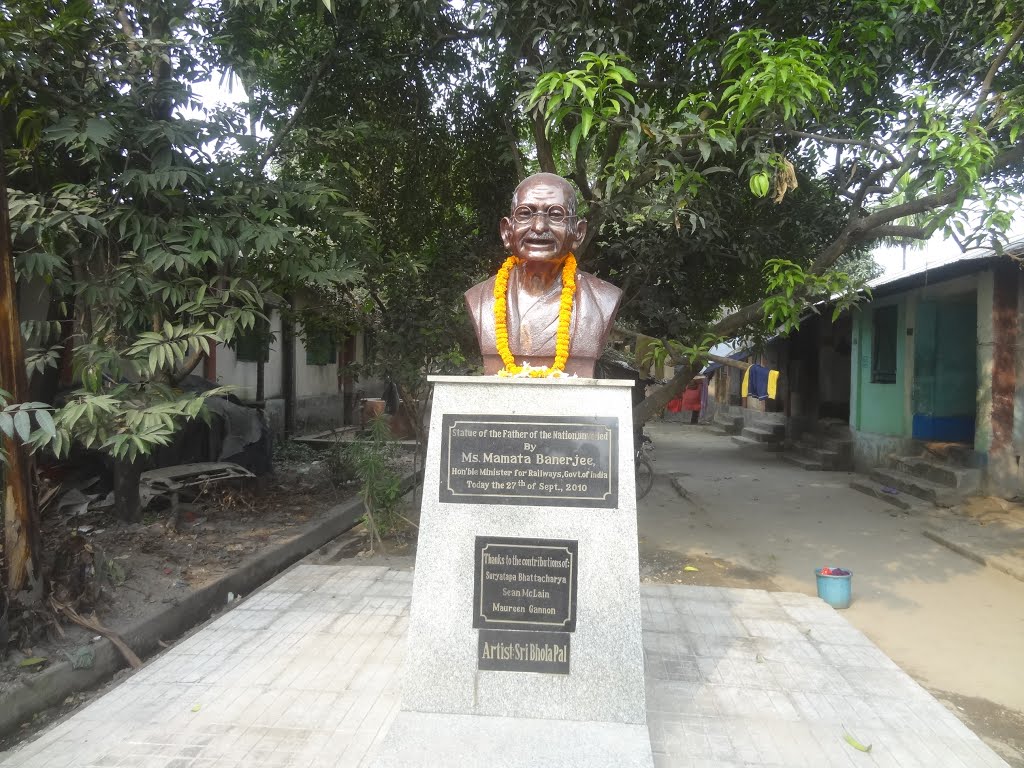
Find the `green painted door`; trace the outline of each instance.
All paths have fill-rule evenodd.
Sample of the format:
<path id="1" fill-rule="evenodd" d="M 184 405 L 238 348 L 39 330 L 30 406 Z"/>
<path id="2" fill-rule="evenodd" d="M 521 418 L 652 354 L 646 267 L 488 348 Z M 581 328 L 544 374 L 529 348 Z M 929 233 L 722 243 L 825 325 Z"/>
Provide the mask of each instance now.
<path id="1" fill-rule="evenodd" d="M 921 302 L 918 306 L 914 347 L 913 413 L 912 434 L 916 440 L 973 443 L 975 426 L 977 333 L 975 297 L 971 296 Z"/>

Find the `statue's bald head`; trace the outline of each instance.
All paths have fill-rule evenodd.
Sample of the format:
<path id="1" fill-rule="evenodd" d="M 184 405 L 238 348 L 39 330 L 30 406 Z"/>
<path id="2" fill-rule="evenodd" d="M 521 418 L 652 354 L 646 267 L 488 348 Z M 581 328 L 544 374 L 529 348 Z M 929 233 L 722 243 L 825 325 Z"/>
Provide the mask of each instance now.
<path id="1" fill-rule="evenodd" d="M 553 186 L 561 189 L 564 196 L 564 207 L 571 216 L 575 216 L 577 212 L 577 202 L 575 190 L 571 184 L 562 177 L 556 174 L 543 172 L 529 176 L 518 185 L 513 195 L 511 207 L 512 212 L 520 205 L 523 199 L 531 189 L 540 186 Z"/>

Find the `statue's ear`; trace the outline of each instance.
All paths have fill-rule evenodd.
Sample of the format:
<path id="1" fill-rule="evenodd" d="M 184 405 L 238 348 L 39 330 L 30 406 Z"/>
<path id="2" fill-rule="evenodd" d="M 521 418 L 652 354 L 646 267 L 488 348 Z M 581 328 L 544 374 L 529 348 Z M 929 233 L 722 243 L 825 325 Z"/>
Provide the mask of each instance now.
<path id="1" fill-rule="evenodd" d="M 512 236 L 513 234 L 513 227 L 512 222 L 509 217 L 505 217 L 500 220 L 499 227 L 499 233 L 506 251 L 512 252 L 513 244 Z"/>
<path id="2" fill-rule="evenodd" d="M 576 251 L 584 240 L 587 232 L 588 224 L 586 219 L 581 218 L 576 221 L 576 235 L 574 241 L 572 250 Z"/>

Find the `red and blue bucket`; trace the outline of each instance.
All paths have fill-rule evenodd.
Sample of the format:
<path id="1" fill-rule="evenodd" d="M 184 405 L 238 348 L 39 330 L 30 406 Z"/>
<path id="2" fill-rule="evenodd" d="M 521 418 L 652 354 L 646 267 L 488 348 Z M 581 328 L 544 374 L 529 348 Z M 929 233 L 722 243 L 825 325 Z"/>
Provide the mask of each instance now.
<path id="1" fill-rule="evenodd" d="M 851 602 L 851 586 L 852 572 L 842 568 L 830 567 L 816 569 L 817 591 L 818 596 L 832 607 L 838 609 L 848 608 Z"/>

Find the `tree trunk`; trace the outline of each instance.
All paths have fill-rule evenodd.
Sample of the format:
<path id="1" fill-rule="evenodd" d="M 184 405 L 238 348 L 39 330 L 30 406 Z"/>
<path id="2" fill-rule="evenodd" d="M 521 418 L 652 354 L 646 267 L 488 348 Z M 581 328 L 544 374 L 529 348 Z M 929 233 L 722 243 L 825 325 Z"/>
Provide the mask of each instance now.
<path id="1" fill-rule="evenodd" d="M 127 522 L 139 522 L 142 517 L 142 509 L 139 491 L 139 480 L 142 469 L 141 462 L 131 462 L 116 460 L 114 464 L 114 510 L 117 517 L 121 520 Z"/>
<path id="2" fill-rule="evenodd" d="M 282 310 L 281 315 L 282 330 L 281 337 L 282 361 L 282 394 L 284 401 L 284 433 L 285 439 L 290 439 L 295 431 L 295 349 L 294 320 Z M 285 300 L 289 310 L 294 304 L 294 297 L 290 294 L 286 294 Z"/>
<path id="3" fill-rule="evenodd" d="M 257 359 L 256 384 L 255 400 L 259 403 L 263 403 L 265 398 L 265 364 L 261 350 Z"/>
<path id="4" fill-rule="evenodd" d="M 44 596 L 40 567 L 39 519 L 32 481 L 32 464 L 28 452 L 19 441 L 3 437 L 3 443 L 8 462 L 4 475 L 3 511 L 4 515 L 3 560 L 6 566 L 5 583 L 10 599 L 25 604 L 39 604 Z M 10 393 L 14 402 L 23 402 L 27 391 L 27 384 L 16 296 L 4 165 L 0 154 L 0 387 Z"/>
<path id="5" fill-rule="evenodd" d="M 694 370 L 688 362 L 677 368 L 677 372 L 669 382 L 652 393 L 633 409 L 633 415 L 634 427 L 641 427 L 668 404 L 675 396 L 685 388 L 694 375 Z"/>

